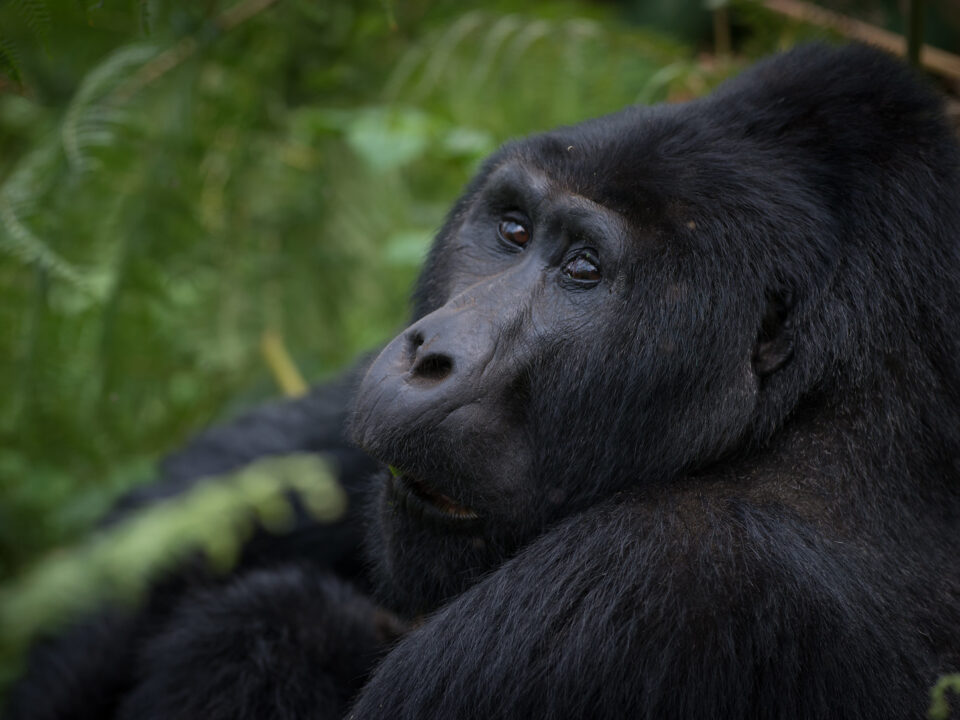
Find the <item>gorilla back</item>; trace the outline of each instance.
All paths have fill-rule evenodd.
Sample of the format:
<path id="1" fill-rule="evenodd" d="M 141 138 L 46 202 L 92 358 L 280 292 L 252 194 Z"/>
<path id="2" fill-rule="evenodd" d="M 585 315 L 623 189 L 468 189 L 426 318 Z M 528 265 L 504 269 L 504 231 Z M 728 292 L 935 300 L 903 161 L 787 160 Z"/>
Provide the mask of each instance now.
<path id="1" fill-rule="evenodd" d="M 370 659 L 349 677 L 373 672 L 355 698 L 342 680 L 345 657 L 375 658 L 382 614 L 338 585 L 309 578 L 323 569 L 241 577 L 190 596 L 139 636 L 116 714 L 128 718 L 331 717 L 348 701 L 356 718 L 902 718 L 923 716 L 929 688 L 941 673 L 960 670 L 960 508 L 960 149 L 936 97 L 894 59 L 865 47 L 806 47 L 759 64 L 702 100 L 675 106 L 639 107 L 507 145 L 487 162 L 453 209 L 433 246 L 415 292 L 414 320 L 361 374 L 350 425 L 356 443 L 383 465 L 370 481 L 366 547 L 380 602 L 402 615 L 424 617 L 374 668 Z"/>

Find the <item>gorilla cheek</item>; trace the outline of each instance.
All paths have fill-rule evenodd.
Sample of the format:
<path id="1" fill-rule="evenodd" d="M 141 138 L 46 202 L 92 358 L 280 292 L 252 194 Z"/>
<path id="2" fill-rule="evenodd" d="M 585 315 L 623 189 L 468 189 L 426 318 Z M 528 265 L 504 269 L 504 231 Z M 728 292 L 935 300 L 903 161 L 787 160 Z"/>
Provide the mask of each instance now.
<path id="1" fill-rule="evenodd" d="M 524 428 L 505 416 L 502 403 L 498 401 L 479 401 L 451 412 L 436 428 L 436 440 L 446 450 L 442 454 L 447 460 L 445 469 L 458 494 L 470 505 L 490 515 L 503 519 L 522 518 L 528 510 L 527 506 L 535 492 L 531 464 L 532 460 L 528 435 Z"/>

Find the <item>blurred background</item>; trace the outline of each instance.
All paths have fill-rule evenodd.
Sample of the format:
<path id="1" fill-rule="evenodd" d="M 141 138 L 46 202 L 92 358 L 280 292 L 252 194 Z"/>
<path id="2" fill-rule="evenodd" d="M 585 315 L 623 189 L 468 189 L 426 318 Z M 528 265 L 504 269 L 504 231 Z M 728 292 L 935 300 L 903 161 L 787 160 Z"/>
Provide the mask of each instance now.
<path id="1" fill-rule="evenodd" d="M 219 553 L 228 567 L 235 518 L 252 514 L 283 532 L 282 489 L 308 475 L 264 469 L 220 498 L 198 498 L 169 515 L 105 539 L 89 531 L 119 494 L 154 477 L 154 462 L 201 428 L 263 401 L 299 394 L 389 338 L 404 325 L 409 291 L 432 234 L 482 158 L 510 138 L 616 110 L 628 104 L 686 100 L 702 94 L 760 56 L 814 37 L 835 41 L 865 33 L 875 41 L 905 43 L 895 32 L 929 44 L 922 57 L 943 89 L 956 91 L 960 78 L 960 3 L 953 0 L 833 0 L 829 2 L 688 0 L 469 3 L 461 0 L 0 0 L 0 701 L 30 639 L 94 602 L 133 596 L 174 547 L 194 542 Z"/>

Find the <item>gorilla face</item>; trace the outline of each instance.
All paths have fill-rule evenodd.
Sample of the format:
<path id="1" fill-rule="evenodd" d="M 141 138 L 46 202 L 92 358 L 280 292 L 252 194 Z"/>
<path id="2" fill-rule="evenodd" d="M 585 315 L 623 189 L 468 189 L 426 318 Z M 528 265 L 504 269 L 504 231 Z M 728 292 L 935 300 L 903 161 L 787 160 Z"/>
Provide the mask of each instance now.
<path id="1" fill-rule="evenodd" d="M 563 354 L 568 375 L 573 360 L 596 353 L 605 343 L 606 320 L 622 310 L 624 285 L 622 269 L 627 256 L 629 229 L 618 215 L 585 198 L 554 191 L 542 174 L 511 161 L 493 172 L 457 230 L 442 241 L 445 302 L 397 336 L 370 367 L 358 398 L 357 438 L 363 447 L 401 471 L 392 483 L 403 497 L 405 490 L 437 512 L 425 512 L 423 519 L 449 530 L 479 528 L 481 518 L 504 518 L 512 525 L 530 516 L 538 490 L 530 482 L 537 459 L 532 392 L 552 397 L 576 391 L 580 381 L 589 384 L 592 378 L 581 376 L 544 387 L 541 380 L 552 359 Z M 408 509 L 417 515 L 422 502 L 411 502 Z"/>
<path id="2" fill-rule="evenodd" d="M 708 219 L 712 209 L 664 195 L 683 166 L 661 160 L 635 168 L 651 135 L 638 135 L 629 157 L 624 156 L 623 132 L 610 133 L 609 123 L 635 126 L 635 110 L 507 147 L 487 163 L 452 213 L 431 252 L 416 294 L 419 318 L 388 345 L 370 367 L 358 393 L 352 430 L 358 444 L 392 469 L 383 471 L 370 548 L 392 602 L 412 613 L 427 610 L 461 591 L 555 521 L 627 488 L 668 481 L 742 443 L 755 416 L 760 378 L 788 355 L 764 319 L 769 302 L 763 279 L 743 277 L 748 264 L 719 267 L 718 238 Z"/>

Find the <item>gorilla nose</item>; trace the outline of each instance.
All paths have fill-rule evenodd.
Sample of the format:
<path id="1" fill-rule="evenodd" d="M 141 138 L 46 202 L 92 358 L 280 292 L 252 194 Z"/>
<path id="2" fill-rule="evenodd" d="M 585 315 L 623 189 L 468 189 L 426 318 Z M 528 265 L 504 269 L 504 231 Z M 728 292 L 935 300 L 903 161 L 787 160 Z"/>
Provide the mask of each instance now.
<path id="1" fill-rule="evenodd" d="M 411 378 L 420 382 L 428 384 L 436 384 L 441 382 L 454 372 L 454 361 L 450 354 L 432 349 L 431 344 L 425 343 L 424 334 L 420 329 L 414 328 L 407 332 L 408 352 L 412 360 L 410 371 Z"/>
<path id="2" fill-rule="evenodd" d="M 398 461 L 402 460 L 393 439 L 402 431 L 409 434 L 414 427 L 436 427 L 449 422 L 454 412 L 462 423 L 479 412 L 478 408 L 489 406 L 482 400 L 499 392 L 506 383 L 508 372 L 515 364 L 496 357 L 496 350 L 505 346 L 498 341 L 497 327 L 487 315 L 478 311 L 476 304 L 461 303 L 446 305 L 422 318 L 391 341 L 369 367 L 356 395 L 351 432 L 357 443 L 373 455 Z"/>

